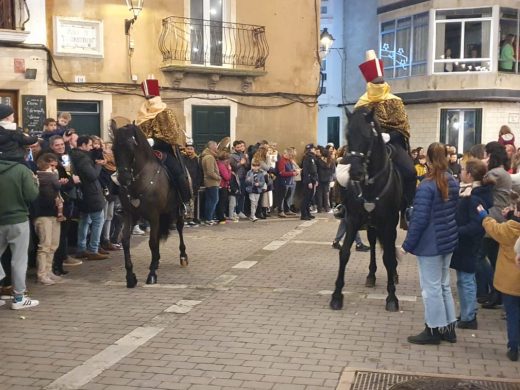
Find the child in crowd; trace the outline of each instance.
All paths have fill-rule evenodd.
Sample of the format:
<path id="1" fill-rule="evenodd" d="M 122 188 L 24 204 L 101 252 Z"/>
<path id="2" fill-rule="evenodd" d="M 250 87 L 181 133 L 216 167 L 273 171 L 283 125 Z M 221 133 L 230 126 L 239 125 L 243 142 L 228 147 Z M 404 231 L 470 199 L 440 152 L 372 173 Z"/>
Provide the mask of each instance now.
<path id="1" fill-rule="evenodd" d="M 44 285 L 53 285 L 57 282 L 63 281 L 61 277 L 57 276 L 52 273 L 52 264 L 54 254 L 59 245 L 60 235 L 60 221 L 64 220 L 63 213 L 63 203 L 59 194 L 61 185 L 58 178 L 58 174 L 56 167 L 58 163 L 57 158 L 53 153 L 46 153 L 39 157 L 37 161 L 38 170 L 37 175 L 39 182 L 39 194 L 35 206 L 35 217 L 34 224 L 36 233 L 39 239 L 37 254 L 37 275 L 38 281 Z"/>
<path id="2" fill-rule="evenodd" d="M 249 197 L 251 204 L 251 210 L 250 219 L 252 222 L 256 222 L 258 218 L 255 216 L 260 196 L 267 188 L 267 184 L 265 180 L 266 172 L 260 168 L 260 163 L 254 159 L 251 166 L 251 170 L 247 173 L 245 181 L 246 185 L 246 191 L 249 195 Z"/>
<path id="3" fill-rule="evenodd" d="M 499 250 L 493 283 L 495 288 L 502 293 L 502 301 L 504 305 L 506 313 L 508 345 L 507 356 L 512 361 L 518 361 L 518 351 L 520 344 L 520 244 L 517 242 L 520 235 L 520 203 L 517 203 L 514 211 L 510 214 L 510 219 L 502 223 L 497 222 L 494 218 L 488 216 L 486 211 L 480 204 L 478 207 L 479 214 L 483 219 L 482 223 L 486 233 L 499 243 Z"/>
<path id="4" fill-rule="evenodd" d="M 420 183 L 425 177 L 428 172 L 428 170 L 426 162 L 426 157 L 423 153 L 417 157 L 417 164 L 416 162 L 415 167 L 417 178 L 417 185 L 421 184 Z"/>
<path id="5" fill-rule="evenodd" d="M 485 209 L 489 209 L 493 204 L 492 185 L 484 177 L 487 172 L 487 166 L 483 161 L 470 157 L 463 166 L 461 172 L 461 185 L 456 213 L 456 220 L 458 228 L 458 245 L 452 257 L 450 267 L 456 270 L 457 276 L 457 286 L 460 303 L 460 319 L 457 323 L 457 327 L 463 329 L 477 329 L 477 288 L 475 274 L 477 261 L 484 232 L 477 208 L 480 203 Z"/>

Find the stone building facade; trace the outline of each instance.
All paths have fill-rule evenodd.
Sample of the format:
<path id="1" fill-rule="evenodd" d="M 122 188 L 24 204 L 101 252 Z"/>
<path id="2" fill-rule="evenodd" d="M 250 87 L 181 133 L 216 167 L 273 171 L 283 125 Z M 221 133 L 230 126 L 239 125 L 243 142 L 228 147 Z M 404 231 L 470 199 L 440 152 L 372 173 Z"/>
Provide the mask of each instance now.
<path id="1" fill-rule="evenodd" d="M 111 117 L 120 116 L 133 120 L 143 99 L 139 83 L 150 76 L 159 80 L 163 100 L 176 112 L 186 133 L 200 148 L 209 139 L 218 140 L 226 136 L 252 143 L 264 139 L 300 149 L 307 143 L 316 141 L 317 107 L 316 102 L 319 73 L 318 43 L 319 1 L 303 0 L 249 2 L 234 0 L 157 0 L 146 2 L 135 21 L 124 0 L 46 1 L 11 0 L 13 20 L 5 20 L 6 26 L 12 36 L 0 34 L 0 95 L 13 102 L 21 114 L 26 96 L 45 96 L 45 116 L 55 117 L 59 111 L 72 111 L 73 125 L 84 131 L 108 137 L 107 125 Z M 26 78 L 25 69 L 36 69 L 36 79 Z M 23 72 L 13 70 L 15 62 L 24 66 Z"/>

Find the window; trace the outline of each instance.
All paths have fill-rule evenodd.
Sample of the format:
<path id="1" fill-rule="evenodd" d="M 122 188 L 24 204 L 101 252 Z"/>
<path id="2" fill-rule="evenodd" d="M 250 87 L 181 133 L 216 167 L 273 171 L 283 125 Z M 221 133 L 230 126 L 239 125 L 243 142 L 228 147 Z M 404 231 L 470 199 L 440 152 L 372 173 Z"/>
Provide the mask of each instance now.
<path id="1" fill-rule="evenodd" d="M 223 4 L 222 0 L 191 0 L 190 6 L 191 24 L 191 64 L 208 64 L 218 66 L 222 66 L 223 23 Z M 205 49 L 209 42 L 209 51 Z M 204 20 L 209 20 L 209 23 L 204 23 Z"/>
<path id="2" fill-rule="evenodd" d="M 427 55 L 428 45 L 428 13 L 423 13 L 404 18 L 385 22 L 381 24 L 380 57 L 383 61 L 384 65 L 385 75 L 389 78 L 405 77 L 426 74 Z"/>
<path id="3" fill-rule="evenodd" d="M 440 142 L 452 145 L 456 147 L 458 153 L 466 153 L 472 146 L 481 142 L 482 113 L 482 109 L 441 109 L 441 119 Z"/>
<path id="4" fill-rule="evenodd" d="M 501 8 L 500 13 L 500 40 L 499 47 L 498 70 L 505 72 L 514 72 L 518 73 L 518 62 L 519 46 L 518 39 L 514 38 L 519 36 L 520 24 L 518 9 Z"/>
<path id="5" fill-rule="evenodd" d="M 491 60 L 492 44 L 491 40 L 492 8 L 481 8 L 479 9 L 468 9 L 442 10 L 436 11 L 435 22 L 435 57 L 433 67 L 433 73 L 452 72 L 485 71 L 491 71 Z"/>

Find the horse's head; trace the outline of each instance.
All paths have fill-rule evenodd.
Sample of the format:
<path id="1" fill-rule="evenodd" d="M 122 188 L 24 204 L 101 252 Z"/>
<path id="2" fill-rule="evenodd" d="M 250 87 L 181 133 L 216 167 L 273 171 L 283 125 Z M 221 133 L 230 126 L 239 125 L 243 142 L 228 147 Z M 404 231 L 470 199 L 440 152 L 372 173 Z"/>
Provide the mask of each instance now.
<path id="1" fill-rule="evenodd" d="M 346 155 L 346 161 L 350 165 L 350 179 L 354 181 L 363 181 L 368 173 L 368 167 L 373 150 L 374 145 L 381 139 L 379 125 L 372 110 L 359 109 L 351 113 L 346 108 L 346 113 L 348 120 L 346 132 L 346 137 L 348 145 L 348 152 Z"/>
<path id="2" fill-rule="evenodd" d="M 134 171 L 139 171 L 139 167 L 136 166 L 137 156 L 140 154 L 152 153 L 151 148 L 146 138 L 140 129 L 136 126 L 132 124 L 127 125 L 117 129 L 114 127 L 112 130 L 114 136 L 113 141 L 113 151 L 118 171 L 118 181 L 124 186 L 130 185 L 134 175 Z"/>

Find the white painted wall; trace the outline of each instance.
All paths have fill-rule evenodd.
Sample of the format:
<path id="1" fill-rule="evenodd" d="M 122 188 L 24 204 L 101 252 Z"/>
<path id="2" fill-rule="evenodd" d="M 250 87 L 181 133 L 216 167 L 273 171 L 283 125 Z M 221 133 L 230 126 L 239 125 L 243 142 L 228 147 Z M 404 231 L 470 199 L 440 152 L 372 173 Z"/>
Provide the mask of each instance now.
<path id="1" fill-rule="evenodd" d="M 344 33 L 343 0 L 326 0 L 321 3 L 321 7 L 327 7 L 327 13 L 321 15 L 321 23 L 320 30 L 327 28 L 329 33 L 334 37 L 335 41 L 329 53 L 325 58 L 327 79 L 324 83 L 327 92 L 318 98 L 318 131 L 317 138 L 318 144 L 323 145 L 327 144 L 327 118 L 336 116 L 340 117 L 340 139 L 342 139 L 345 118 L 343 108 L 337 106 L 343 104 L 343 96 L 345 88 L 344 69 L 346 57 L 343 37 Z"/>
<path id="2" fill-rule="evenodd" d="M 30 19 L 25 26 L 26 30 L 31 32 L 25 41 L 25 43 L 31 44 L 40 44 L 47 45 L 46 21 L 45 0 L 27 0 L 27 4 L 29 8 L 30 12 Z"/>

